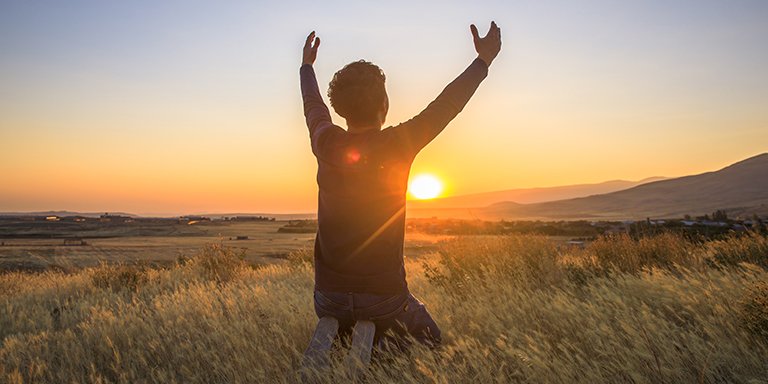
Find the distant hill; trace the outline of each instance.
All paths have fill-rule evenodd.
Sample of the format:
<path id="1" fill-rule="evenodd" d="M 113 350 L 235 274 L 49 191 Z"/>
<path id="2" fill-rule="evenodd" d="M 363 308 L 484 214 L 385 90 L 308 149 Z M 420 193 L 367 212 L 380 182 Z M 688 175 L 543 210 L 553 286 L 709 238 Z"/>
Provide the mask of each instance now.
<path id="1" fill-rule="evenodd" d="M 537 203 L 603 194 L 626 189 L 646 183 L 666 179 L 662 177 L 653 177 L 638 181 L 614 180 L 600 183 L 571 185 L 565 186 L 516 189 L 479 193 L 427 200 L 412 200 L 408 202 L 408 210 L 451 208 L 465 208 L 482 207 L 501 202 L 513 202 L 523 204 Z"/>
<path id="2" fill-rule="evenodd" d="M 216 219 L 224 217 L 245 216 L 260 216 L 273 217 L 279 220 L 316 219 L 316 213 L 300 213 L 282 214 L 260 213 L 197 213 L 193 216 L 204 216 Z M 62 217 L 69 216 L 77 216 L 98 218 L 106 212 L 84 212 L 66 211 L 62 210 L 60 211 L 46 211 L 24 212 L 0 212 L 0 216 L 58 216 Z M 158 214 L 139 215 L 123 212 L 107 212 L 111 215 L 116 215 L 136 218 L 143 217 L 171 217 L 186 216 L 183 214 L 176 215 L 168 214 Z"/>
<path id="3" fill-rule="evenodd" d="M 270 217 L 274 218 L 279 221 L 290 220 L 299 220 L 316 219 L 317 215 L 316 213 L 246 213 L 201 213 L 196 215 L 209 217 L 213 219 L 219 219 L 223 217 L 250 216 L 259 216 Z"/>
<path id="4" fill-rule="evenodd" d="M 717 171 L 695 175 L 647 183 L 624 190 L 600 195 L 533 204 L 521 204 L 506 202 L 498 203 L 479 209 L 472 210 L 477 217 L 498 219 L 503 218 L 578 219 L 639 219 L 649 217 L 680 217 L 686 214 L 701 215 L 720 209 L 726 210 L 731 215 L 768 214 L 768 152 L 734 164 Z"/>
<path id="5" fill-rule="evenodd" d="M 60 210 L 62 211 L 45 211 L 23 212 L 0 212 L 0 216 L 58 216 L 62 217 L 69 216 L 77 216 L 98 218 L 99 217 L 107 212 L 79 212 Z M 122 212 L 109 212 L 107 213 L 111 215 L 116 215 L 130 217 L 140 217 L 134 214 Z"/>

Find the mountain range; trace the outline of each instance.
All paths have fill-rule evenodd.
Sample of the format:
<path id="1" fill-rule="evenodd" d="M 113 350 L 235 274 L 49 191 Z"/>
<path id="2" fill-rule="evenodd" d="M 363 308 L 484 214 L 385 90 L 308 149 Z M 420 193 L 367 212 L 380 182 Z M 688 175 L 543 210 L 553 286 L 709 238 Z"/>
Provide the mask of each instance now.
<path id="1" fill-rule="evenodd" d="M 0 212 L 0 216 L 62 216 L 60 217 L 69 216 L 77 216 L 93 218 L 97 218 L 104 214 L 131 217 L 140 217 L 139 215 L 123 212 L 81 212 L 61 210 L 52 210 L 50 211 L 19 212 Z"/>
<path id="2" fill-rule="evenodd" d="M 474 207 L 460 206 L 436 208 L 409 207 L 409 217 L 436 217 L 473 218 L 496 220 L 501 219 L 572 220 L 576 219 L 605 220 L 644 219 L 648 217 L 681 217 L 687 214 L 694 215 L 710 214 L 717 210 L 724 210 L 732 217 L 768 214 L 768 152 L 736 163 L 719 170 L 695 175 L 647 182 L 621 190 L 573 198 L 524 204 L 518 201 L 498 201 L 492 204 Z M 453 201 L 463 201 L 461 197 L 456 197 Z"/>

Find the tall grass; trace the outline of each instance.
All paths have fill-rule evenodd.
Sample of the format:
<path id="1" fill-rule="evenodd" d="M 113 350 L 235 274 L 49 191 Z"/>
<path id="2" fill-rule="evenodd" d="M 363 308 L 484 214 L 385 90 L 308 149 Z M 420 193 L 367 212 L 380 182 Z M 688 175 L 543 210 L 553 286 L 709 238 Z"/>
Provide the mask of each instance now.
<path id="1" fill-rule="evenodd" d="M 696 243 L 671 235 L 637 240 L 626 237 L 602 238 L 584 248 L 561 248 L 546 238 L 534 236 L 462 237 L 442 244 L 438 253 L 424 260 L 407 261 L 410 289 L 425 303 L 444 332 L 444 346 L 436 352 L 416 347 L 406 355 L 384 356 L 372 366 L 364 381 L 374 383 L 407 382 L 469 383 L 484 382 L 528 382 L 743 383 L 768 381 L 768 280 L 764 237 L 755 236 L 729 239 L 713 243 Z M 8 273 L 0 276 L 0 382 L 93 383 L 295 382 L 297 366 L 316 322 L 312 307 L 311 251 L 303 250 L 291 256 L 288 263 L 255 269 L 247 267 L 235 252 L 215 244 L 171 268 L 159 269 L 104 265 L 70 274 L 47 272 L 38 274 Z M 345 381 L 340 369 L 325 376 L 328 383 Z"/>

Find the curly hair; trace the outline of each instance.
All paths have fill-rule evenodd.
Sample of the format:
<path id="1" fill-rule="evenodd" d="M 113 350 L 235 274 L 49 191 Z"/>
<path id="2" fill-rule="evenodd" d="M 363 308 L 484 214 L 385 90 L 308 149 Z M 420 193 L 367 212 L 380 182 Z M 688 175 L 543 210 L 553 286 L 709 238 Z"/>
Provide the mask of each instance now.
<path id="1" fill-rule="evenodd" d="M 384 84 L 386 78 L 382 70 L 373 63 L 364 60 L 360 60 L 348 64 L 335 73 L 329 85 L 328 94 L 332 106 L 337 113 L 351 123 L 362 124 L 376 121 L 377 115 L 386 101 L 387 96 Z"/>

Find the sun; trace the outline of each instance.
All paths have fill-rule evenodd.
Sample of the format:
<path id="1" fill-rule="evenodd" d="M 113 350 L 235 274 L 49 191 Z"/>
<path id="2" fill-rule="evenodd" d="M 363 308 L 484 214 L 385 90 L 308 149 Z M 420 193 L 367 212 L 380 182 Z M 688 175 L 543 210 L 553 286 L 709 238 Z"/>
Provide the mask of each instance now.
<path id="1" fill-rule="evenodd" d="M 409 192 L 418 199 L 431 199 L 437 197 L 442 192 L 443 186 L 441 180 L 430 174 L 421 174 L 412 179 L 409 186 Z"/>

